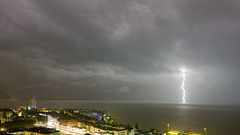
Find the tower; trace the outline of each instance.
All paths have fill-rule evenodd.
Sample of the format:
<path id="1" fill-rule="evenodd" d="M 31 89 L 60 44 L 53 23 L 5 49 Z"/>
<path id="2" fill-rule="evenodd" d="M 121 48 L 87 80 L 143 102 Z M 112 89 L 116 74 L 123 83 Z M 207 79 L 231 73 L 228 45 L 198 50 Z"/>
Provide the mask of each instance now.
<path id="1" fill-rule="evenodd" d="M 30 109 L 36 109 L 36 98 L 33 96 L 31 96 L 30 101 Z"/>

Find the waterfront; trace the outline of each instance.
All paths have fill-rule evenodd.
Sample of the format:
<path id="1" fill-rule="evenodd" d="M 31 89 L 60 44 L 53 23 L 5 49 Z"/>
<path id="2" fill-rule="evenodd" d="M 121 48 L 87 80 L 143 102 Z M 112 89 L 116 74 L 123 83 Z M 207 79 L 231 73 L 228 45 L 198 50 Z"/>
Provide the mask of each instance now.
<path id="1" fill-rule="evenodd" d="M 134 124 L 138 122 L 139 128 L 149 130 L 150 128 L 154 128 L 158 129 L 163 132 L 167 129 L 167 124 L 170 123 L 170 129 L 179 130 L 185 130 L 183 129 L 194 131 L 192 132 L 202 133 L 202 129 L 206 127 L 209 135 L 223 135 L 227 133 L 230 134 L 238 134 L 238 129 L 240 121 L 240 106 L 205 106 L 201 105 L 163 104 L 155 102 L 118 101 L 100 100 L 38 100 L 37 105 L 38 107 L 71 108 L 86 108 L 98 110 L 106 110 L 115 117 L 118 123 L 136 125 Z M 18 102 L 1 102 L 1 108 L 5 107 L 12 108 L 22 105 L 28 105 L 30 100 L 23 100 Z"/>

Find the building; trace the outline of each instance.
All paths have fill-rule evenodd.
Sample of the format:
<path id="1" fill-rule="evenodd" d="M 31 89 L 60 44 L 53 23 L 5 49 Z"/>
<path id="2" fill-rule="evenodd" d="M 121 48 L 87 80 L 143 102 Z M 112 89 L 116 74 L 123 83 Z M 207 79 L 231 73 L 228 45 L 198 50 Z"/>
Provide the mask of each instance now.
<path id="1" fill-rule="evenodd" d="M 164 135 L 203 135 L 201 134 L 192 133 L 192 131 L 180 130 L 182 131 L 180 131 L 168 130 L 164 132 Z"/>
<path id="2" fill-rule="evenodd" d="M 19 110 L 26 110 L 28 108 L 25 106 L 19 106 Z"/>
<path id="3" fill-rule="evenodd" d="M 0 119 L 1 123 L 5 123 L 4 115 L 4 111 L 2 110 L 0 110 Z"/>
<path id="4" fill-rule="evenodd" d="M 25 129 L 23 130 L 10 132 L 10 134 L 17 135 L 62 135 L 62 133 L 61 133 L 55 129 L 51 128 L 41 127 L 30 127 L 32 128 Z"/>
<path id="5" fill-rule="evenodd" d="M 71 120 L 60 120 L 59 123 L 60 125 L 73 127 L 76 126 L 78 126 L 79 123 L 77 121 Z"/>
<path id="6" fill-rule="evenodd" d="M 36 109 L 36 99 L 33 95 L 30 99 L 30 109 Z"/>
<path id="7" fill-rule="evenodd" d="M 164 135 L 178 135 L 179 131 L 168 130 L 164 132 Z"/>
<path id="8" fill-rule="evenodd" d="M 12 118 L 13 114 L 13 111 L 10 109 L 0 109 L 0 119 L 1 123 L 10 122 L 14 121 L 13 120 Z"/>
<path id="9" fill-rule="evenodd" d="M 38 110 L 36 111 L 41 112 L 49 112 L 45 109 L 47 108 L 41 107 L 36 109 Z"/>

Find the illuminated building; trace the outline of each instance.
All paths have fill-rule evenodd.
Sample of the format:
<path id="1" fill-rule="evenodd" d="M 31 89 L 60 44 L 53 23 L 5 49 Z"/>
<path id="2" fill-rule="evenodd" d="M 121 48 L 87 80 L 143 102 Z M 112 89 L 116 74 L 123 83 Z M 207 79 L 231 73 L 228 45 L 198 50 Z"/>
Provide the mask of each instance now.
<path id="1" fill-rule="evenodd" d="M 36 99 L 33 95 L 30 99 L 30 109 L 36 109 Z"/>
<path id="2" fill-rule="evenodd" d="M 48 118 L 47 125 L 50 126 L 56 126 L 58 123 L 57 118 L 53 118 L 51 115 L 47 115 L 47 120 Z"/>
<path id="3" fill-rule="evenodd" d="M 180 131 L 168 130 L 164 132 L 164 135 L 203 135 L 201 134 L 192 133 L 192 131 L 185 131 L 187 130 Z"/>
<path id="4" fill-rule="evenodd" d="M 179 131 L 168 130 L 164 132 L 164 135 L 178 135 Z"/>
<path id="5" fill-rule="evenodd" d="M 0 119 L 1 123 L 5 123 L 4 117 L 4 113 L 1 109 L 0 112 Z"/>
<path id="6" fill-rule="evenodd" d="M 38 107 L 37 110 L 39 112 L 47 112 L 49 111 L 45 109 L 47 108 L 42 107 Z"/>
<path id="7" fill-rule="evenodd" d="M 179 131 L 179 134 L 177 135 L 193 135 L 192 131 L 188 131 L 184 130 L 185 131 Z"/>
<path id="8" fill-rule="evenodd" d="M 19 106 L 19 110 L 26 110 L 28 108 L 25 106 Z"/>
<path id="9" fill-rule="evenodd" d="M 0 119 L 1 123 L 10 122 L 14 121 L 12 120 L 13 112 L 13 111 L 9 109 L 1 109 L 0 112 Z"/>

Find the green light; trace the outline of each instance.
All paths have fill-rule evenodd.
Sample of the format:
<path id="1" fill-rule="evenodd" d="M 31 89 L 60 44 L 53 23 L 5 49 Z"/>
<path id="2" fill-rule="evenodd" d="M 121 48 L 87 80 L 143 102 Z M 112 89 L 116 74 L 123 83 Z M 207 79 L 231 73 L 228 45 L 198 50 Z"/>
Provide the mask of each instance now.
<path id="1" fill-rule="evenodd" d="M 204 129 L 205 133 L 207 130 L 205 127 Z"/>

